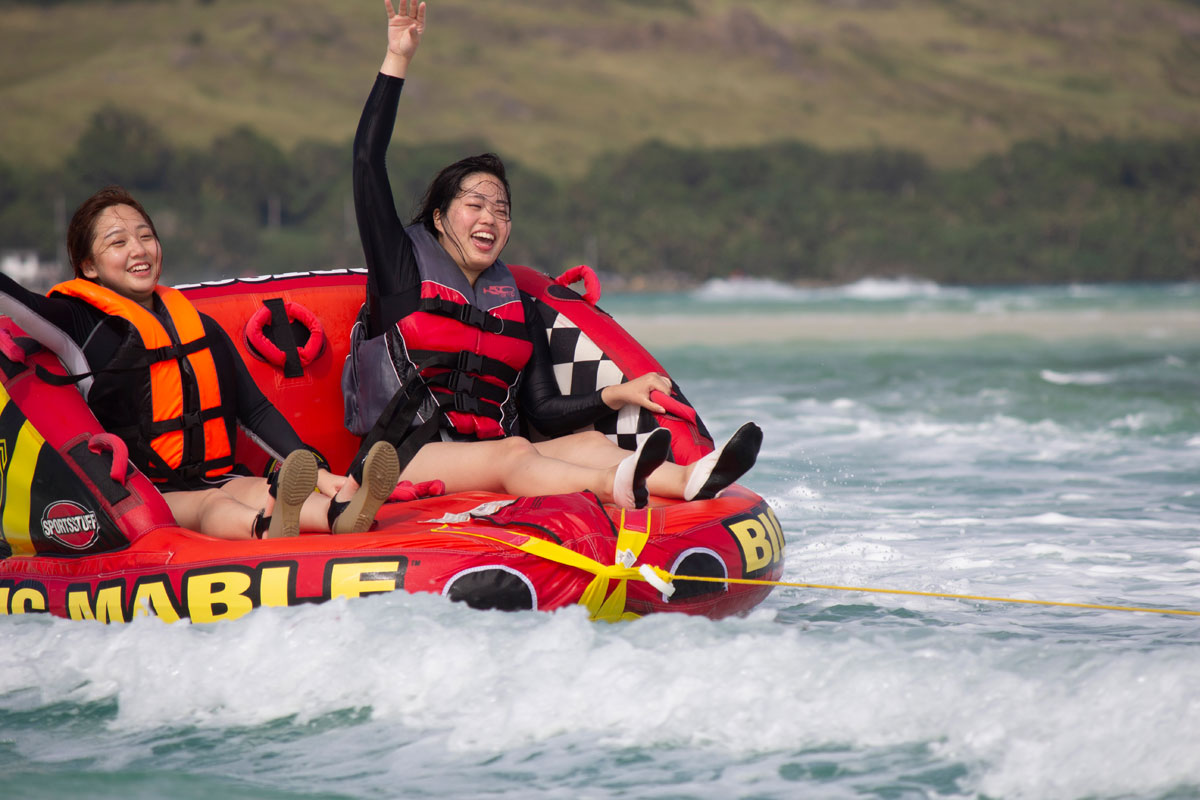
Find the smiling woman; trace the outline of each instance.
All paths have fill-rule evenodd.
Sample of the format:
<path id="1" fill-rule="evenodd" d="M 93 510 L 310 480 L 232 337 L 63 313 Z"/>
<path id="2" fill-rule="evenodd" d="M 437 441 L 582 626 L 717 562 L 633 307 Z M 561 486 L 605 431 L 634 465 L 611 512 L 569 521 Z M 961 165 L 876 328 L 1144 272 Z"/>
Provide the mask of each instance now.
<path id="1" fill-rule="evenodd" d="M 81 352 L 86 372 L 69 378 L 80 385 L 97 420 L 125 443 L 131 461 L 157 485 L 179 525 L 225 539 L 297 536 L 300 530 L 364 530 L 397 483 L 398 469 L 393 451 L 383 446 L 369 455 L 362 487 L 321 467 L 321 460 L 256 386 L 227 334 L 177 290 L 159 285 L 163 254 L 153 222 L 141 204 L 121 187 L 110 186 L 89 197 L 72 216 L 66 241 L 75 279 L 56 285 L 45 298 L 0 275 L 3 310 L 21 321 L 31 311 L 62 331 Z M 251 475 L 233 461 L 239 423 L 259 438 L 282 466 L 272 480 Z"/>
<path id="2" fill-rule="evenodd" d="M 162 252 L 156 232 L 144 211 L 127 204 L 107 206 L 95 219 L 91 227 L 95 232 L 90 255 L 81 260 L 80 272 L 82 276 L 99 284 L 150 309 L 162 267 Z M 80 230 L 79 238 L 85 238 L 88 231 Z"/>
<path id="3" fill-rule="evenodd" d="M 487 154 L 457 163 L 457 169 L 444 174 L 431 186 L 417 220 L 427 225 L 431 221 L 440 241 L 468 279 L 472 273 L 478 275 L 493 265 L 506 244 L 511 231 L 510 210 L 510 187 L 504 177 L 504 168 L 499 159 Z M 481 171 L 465 174 L 460 178 L 457 174 L 477 165 Z"/>
<path id="4" fill-rule="evenodd" d="M 499 258 L 511 234 L 511 192 L 502 160 L 490 152 L 450 164 L 434 178 L 411 225 L 404 227 L 396 212 L 385 161 L 404 79 L 426 28 L 426 3 L 402 0 L 398 10 L 386 0 L 388 43 L 386 55 L 361 117 L 354 144 L 353 186 L 358 225 L 368 271 L 367 298 L 355 329 L 343 379 L 347 428 L 366 437 L 349 475 L 355 476 L 368 449 L 385 440 L 398 447 L 403 478 L 416 483 L 442 479 L 448 492 L 482 490 L 529 496 L 591 491 L 603 501 L 629 508 L 647 506 L 650 494 L 688 500 L 713 498 L 752 467 L 761 442 L 761 430 L 747 422 L 723 447 L 688 465 L 668 463 L 672 434 L 663 427 L 646 434 L 632 454 L 597 431 L 575 432 L 630 404 L 661 414 L 674 386 L 666 375 L 651 372 L 586 393 L 565 395 L 559 391 L 547 337 L 531 325 L 542 316 L 536 299 L 518 289 L 513 273 Z M 535 443 L 522 434 L 532 430 L 553 438 Z"/>

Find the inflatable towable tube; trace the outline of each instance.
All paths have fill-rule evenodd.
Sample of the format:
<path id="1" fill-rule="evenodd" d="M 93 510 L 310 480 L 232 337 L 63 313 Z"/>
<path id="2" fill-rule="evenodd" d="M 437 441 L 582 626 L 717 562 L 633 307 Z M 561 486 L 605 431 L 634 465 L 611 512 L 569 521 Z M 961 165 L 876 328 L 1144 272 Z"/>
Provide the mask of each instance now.
<path id="1" fill-rule="evenodd" d="M 627 512 L 601 504 L 589 493 L 522 498 L 474 491 L 384 505 L 371 532 L 337 535 L 306 533 L 289 539 L 224 541 L 178 527 L 156 487 L 130 463 L 121 441 L 103 431 L 76 388 L 45 381 L 48 373 L 66 373 L 60 359 L 9 316 L 0 319 L 0 614 L 48 613 L 74 619 L 126 622 L 143 615 L 206 622 L 239 617 L 256 607 L 293 605 L 393 591 L 436 592 L 479 608 L 550 610 L 582 603 L 595 619 L 618 620 L 666 610 L 719 618 L 748 611 L 767 597 L 769 586 L 738 584 L 727 579 L 777 580 L 782 572 L 785 537 L 764 498 L 736 484 L 713 500 L 686 502 L 653 498 L 648 509 Z M 338 472 L 346 468 L 359 442 L 342 427 L 341 371 L 354 321 L 365 292 L 364 271 L 333 270 L 209 283 L 178 288 L 228 331 L 260 387 L 309 443 L 321 450 Z M 662 367 L 595 304 L 599 286 L 584 272 L 556 281 L 529 268 L 513 267 L 520 287 L 541 300 L 560 384 L 565 392 L 590 390 Z M 658 424 L 673 429 L 673 460 L 685 464 L 712 450 L 712 439 L 682 394 L 666 398 L 667 415 L 628 408 L 598 422 L 596 428 L 628 448 Z M 267 454 L 243 434 L 237 443 L 237 460 L 255 469 L 266 465 Z M 582 297 L 565 284 L 581 273 L 589 289 Z"/>

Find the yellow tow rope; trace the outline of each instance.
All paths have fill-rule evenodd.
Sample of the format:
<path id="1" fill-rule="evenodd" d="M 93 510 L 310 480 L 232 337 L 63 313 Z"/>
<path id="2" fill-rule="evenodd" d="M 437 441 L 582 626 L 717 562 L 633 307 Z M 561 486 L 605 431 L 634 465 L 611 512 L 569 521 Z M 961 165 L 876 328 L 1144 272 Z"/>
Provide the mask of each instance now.
<path id="1" fill-rule="evenodd" d="M 617 564 L 606 565 L 551 541 L 510 531 L 476 527 L 443 526 L 437 531 L 473 536 L 498 542 L 551 561 L 591 573 L 595 576 L 578 601 L 588 609 L 591 619 L 614 622 L 635 619 L 640 615 L 625 610 L 628 580 L 649 582 L 669 596 L 673 591 L 672 581 L 690 581 L 914 596 L 972 601 L 1012 603 L 1043 606 L 1189 616 L 1200 616 L 1200 611 L 1070 602 L 933 592 L 722 577 L 678 575 L 646 563 L 635 569 L 634 565 L 648 539 L 651 511 L 646 511 L 644 530 L 628 528 L 622 511 L 616 550 Z"/>
<path id="2" fill-rule="evenodd" d="M 962 600 L 1027 604 L 1033 605 L 1165 614 L 1193 616 L 1200 616 L 1200 611 L 1069 602 L 934 592 L 831 585 L 822 584 L 698 576 L 672 575 L 673 580 L 701 581 L 828 590 L 903 595 Z"/>

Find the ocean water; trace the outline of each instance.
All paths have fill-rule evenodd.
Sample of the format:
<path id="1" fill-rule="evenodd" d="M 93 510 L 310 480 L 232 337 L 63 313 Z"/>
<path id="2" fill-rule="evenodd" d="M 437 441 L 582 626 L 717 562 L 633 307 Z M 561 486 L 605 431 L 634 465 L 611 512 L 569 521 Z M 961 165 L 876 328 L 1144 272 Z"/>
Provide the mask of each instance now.
<path id="1" fill-rule="evenodd" d="M 714 283 L 687 295 L 606 298 L 601 304 L 622 320 L 667 315 L 702 332 L 709 321 L 752 313 L 769 332 L 802 315 L 869 317 L 886 323 L 929 312 L 958 327 L 929 338 L 873 333 L 833 342 L 764 335 L 754 341 L 654 348 L 718 438 L 753 418 L 767 434 L 758 466 L 743 482 L 769 499 L 788 536 L 785 581 L 845 588 L 779 588 L 750 616 L 716 622 L 666 614 L 622 625 L 591 624 L 577 608 L 552 614 L 477 612 L 432 596 L 394 595 L 294 609 L 260 609 L 233 624 L 170 626 L 148 618 L 119 628 L 40 617 L 0 618 L 0 798 L 199 798 L 1183 798 L 1200 797 L 1200 617 L 868 592 L 872 589 L 1200 611 L 1200 336 L 1144 328 L 1146 313 L 1200 314 L 1200 289 L 1191 285 L 979 290 L 871 280 L 840 289 L 800 290 L 753 282 Z M 1103 336 L 1029 330 L 980 336 L 968 334 L 978 315 L 1027 312 L 1100 317 Z"/>

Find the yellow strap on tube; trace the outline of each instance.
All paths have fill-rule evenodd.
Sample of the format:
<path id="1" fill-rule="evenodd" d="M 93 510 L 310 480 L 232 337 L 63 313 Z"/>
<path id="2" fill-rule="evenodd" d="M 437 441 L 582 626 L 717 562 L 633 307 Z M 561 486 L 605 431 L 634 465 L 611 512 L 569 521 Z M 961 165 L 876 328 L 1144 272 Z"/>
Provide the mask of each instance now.
<path id="1" fill-rule="evenodd" d="M 479 528 L 441 526 L 435 531 L 473 536 L 501 543 L 550 561 L 579 569 L 595 576 L 581 596 L 579 603 L 588 609 L 591 619 L 614 622 L 632 619 L 640 616 L 624 610 L 627 597 L 626 582 L 631 579 L 646 580 L 637 568 L 621 564 L 605 565 L 589 557 L 571 550 L 554 542 L 506 530 L 495 531 Z M 635 558 L 642 550 L 648 537 L 647 532 L 629 531 L 624 527 L 624 513 L 618 535 L 618 553 L 627 550 L 633 552 Z M 610 593 L 609 588 L 614 580 L 618 584 Z M 647 511 L 647 530 L 650 519 Z"/>
<path id="2" fill-rule="evenodd" d="M 641 571 L 648 568 L 659 580 L 668 585 L 675 580 L 887 594 L 988 602 L 1000 602 L 1032 605 L 1200 617 L 1200 611 L 1177 609 L 1084 603 L 876 588 L 724 577 L 676 575 L 658 567 L 644 564 L 638 569 L 620 564 L 608 566 L 552 542 L 503 530 L 507 536 L 522 539 L 519 542 L 493 535 L 481 529 L 456 529 L 444 527 L 440 531 L 465 534 L 500 542 L 546 559 L 592 573 L 595 577 L 583 593 L 579 603 L 587 607 L 593 619 L 616 621 L 637 618 L 636 614 L 624 611 L 627 580 L 642 580 L 663 588 Z M 644 533 L 625 530 L 623 516 L 618 541 L 618 553 L 621 553 L 622 534 L 630 550 L 640 553 L 645 543 Z M 610 594 L 608 590 L 612 580 L 618 581 L 618 585 Z"/>

